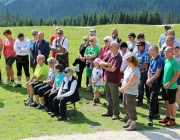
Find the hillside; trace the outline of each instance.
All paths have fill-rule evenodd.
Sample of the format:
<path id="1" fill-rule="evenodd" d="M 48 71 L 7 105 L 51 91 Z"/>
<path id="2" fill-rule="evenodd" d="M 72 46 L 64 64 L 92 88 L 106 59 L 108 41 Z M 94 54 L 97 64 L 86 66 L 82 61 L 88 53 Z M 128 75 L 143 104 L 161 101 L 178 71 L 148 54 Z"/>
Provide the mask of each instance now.
<path id="1" fill-rule="evenodd" d="M 88 14 L 96 12 L 97 13 L 104 11 L 106 11 L 109 15 L 113 12 L 119 12 L 119 10 L 121 10 L 133 13 L 133 12 L 137 12 L 142 9 L 144 9 L 149 11 L 156 10 L 154 9 L 159 10 L 162 15 L 163 18 L 167 11 L 170 11 L 176 15 L 176 14 L 180 14 L 179 6 L 180 4 L 180 0 L 148 0 L 150 1 L 142 0 L 90 0 L 92 1 L 84 0 L 0 0 L 0 4 L 1 10 L 7 10 L 7 9 L 13 14 L 17 14 L 17 13 L 21 16 L 36 19 L 41 17 L 44 18 L 60 18 L 68 16 L 74 16 L 81 15 L 84 13 Z"/>

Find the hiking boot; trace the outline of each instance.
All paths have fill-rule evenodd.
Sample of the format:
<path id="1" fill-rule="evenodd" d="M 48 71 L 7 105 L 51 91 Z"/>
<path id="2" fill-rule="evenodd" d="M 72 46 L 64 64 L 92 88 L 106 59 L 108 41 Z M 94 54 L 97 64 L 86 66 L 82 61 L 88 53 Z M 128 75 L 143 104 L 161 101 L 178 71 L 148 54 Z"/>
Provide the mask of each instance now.
<path id="1" fill-rule="evenodd" d="M 112 118 L 112 120 L 116 120 L 120 118 L 119 117 L 118 115 L 113 115 Z"/>
<path id="2" fill-rule="evenodd" d="M 174 121 L 171 119 L 164 125 L 168 126 L 172 126 L 176 124 L 175 121 Z"/>
<path id="3" fill-rule="evenodd" d="M 26 107 L 27 106 L 28 106 L 34 102 L 32 99 L 29 99 L 28 101 L 24 103 Z"/>
<path id="4" fill-rule="evenodd" d="M 128 128 L 130 125 L 132 121 L 129 119 L 125 125 L 123 125 L 123 128 Z"/>
<path id="5" fill-rule="evenodd" d="M 16 88 L 21 88 L 23 86 L 20 84 L 15 85 L 17 86 L 13 86 Z"/>
<path id="6" fill-rule="evenodd" d="M 136 106 L 142 106 L 143 104 L 143 102 L 142 101 L 138 101 L 136 104 Z"/>
<path id="7" fill-rule="evenodd" d="M 36 101 L 32 103 L 31 102 L 30 107 L 36 107 L 40 104 L 36 102 Z"/>
<path id="8" fill-rule="evenodd" d="M 110 113 L 106 112 L 102 114 L 102 116 L 107 117 L 111 117 L 113 115 Z"/>
<path id="9" fill-rule="evenodd" d="M 91 87 L 87 87 L 85 90 L 85 91 L 90 92 L 92 91 L 92 87 L 90 86 Z"/>
<path id="10" fill-rule="evenodd" d="M 148 126 L 153 126 L 153 122 L 152 119 L 148 118 L 147 121 L 148 119 Z"/>
<path id="11" fill-rule="evenodd" d="M 44 109 L 45 107 L 46 106 L 40 104 L 36 107 L 34 108 L 36 109 Z"/>
<path id="12" fill-rule="evenodd" d="M 130 117 L 126 116 L 122 119 L 119 120 L 122 122 L 126 122 L 130 119 L 128 118 Z"/>
<path id="13" fill-rule="evenodd" d="M 93 99 L 93 106 L 95 106 L 97 102 L 97 99 Z"/>
<path id="14" fill-rule="evenodd" d="M 160 119 L 159 123 L 168 123 L 168 122 L 170 119 L 165 118 L 161 120 Z"/>
<path id="15" fill-rule="evenodd" d="M 136 131 L 136 123 L 131 123 L 129 127 L 125 129 L 127 130 L 125 131 Z"/>

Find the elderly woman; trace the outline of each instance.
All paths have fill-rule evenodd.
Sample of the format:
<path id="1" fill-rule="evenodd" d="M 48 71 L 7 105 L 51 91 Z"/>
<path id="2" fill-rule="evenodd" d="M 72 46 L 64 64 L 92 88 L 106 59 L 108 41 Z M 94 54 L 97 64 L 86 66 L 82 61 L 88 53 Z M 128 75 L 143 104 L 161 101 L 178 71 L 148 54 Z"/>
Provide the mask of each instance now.
<path id="1" fill-rule="evenodd" d="M 126 56 L 126 61 L 128 66 L 125 71 L 124 73 L 124 77 L 123 81 L 122 86 L 120 89 L 120 90 L 124 95 L 124 108 L 127 116 L 125 116 L 124 120 L 127 120 L 127 124 L 123 126 L 124 129 L 125 127 L 127 131 L 132 131 L 136 130 L 136 122 L 137 118 L 136 109 L 136 97 L 138 93 L 138 87 L 140 76 L 140 72 L 138 66 L 138 59 L 133 55 L 131 54 Z"/>
<path id="2" fill-rule="evenodd" d="M 54 66 L 57 62 L 57 60 L 55 58 L 51 57 L 52 58 L 48 58 L 47 61 L 50 69 L 49 70 L 46 80 L 39 84 L 34 87 L 34 89 L 35 97 L 36 101 L 29 105 L 36 108 L 37 109 L 43 109 L 45 108 L 44 103 L 45 105 L 44 100 L 44 93 L 49 90 L 52 89 L 53 84 L 55 79 L 55 75 Z M 39 96 L 40 98 L 40 104 L 39 101 Z"/>
<path id="3" fill-rule="evenodd" d="M 14 46 L 13 48 L 15 40 L 13 39 L 11 35 L 13 33 L 8 29 L 4 31 L 3 34 L 6 38 L 4 41 L 4 52 L 3 50 L 5 60 L 6 62 L 6 68 L 7 80 L 6 85 L 10 86 L 11 85 L 14 83 L 14 73 L 13 68 L 12 66 L 16 59 L 16 54 L 14 50 Z"/>
<path id="4" fill-rule="evenodd" d="M 96 58 L 99 56 L 99 48 L 100 47 L 96 46 L 96 37 L 92 36 L 91 38 L 90 36 L 90 46 L 87 47 L 85 51 L 84 57 L 86 60 L 86 76 L 89 77 L 89 84 L 90 86 L 86 88 L 86 91 L 92 91 L 92 76 L 93 62 L 95 59 Z"/>
<path id="5" fill-rule="evenodd" d="M 111 37 L 110 36 L 106 36 L 104 39 L 104 45 L 105 46 L 101 47 L 99 54 L 99 58 L 102 60 L 106 57 L 109 52 L 110 48 L 110 43 L 113 41 Z"/>
<path id="6" fill-rule="evenodd" d="M 128 48 L 131 53 L 132 53 L 136 45 L 136 41 L 135 40 L 136 36 L 135 33 L 130 33 L 128 36 L 129 41 L 127 41 Z"/>
<path id="7" fill-rule="evenodd" d="M 45 59 L 44 55 L 38 55 L 37 58 L 37 63 L 38 63 L 36 67 L 35 71 L 32 78 L 26 83 L 26 85 L 29 97 L 26 101 L 25 99 L 25 105 L 29 105 L 33 103 L 34 89 L 35 86 L 41 83 L 44 83 L 42 82 L 46 79 L 48 72 L 48 68 L 45 63 Z"/>
<path id="8" fill-rule="evenodd" d="M 86 65 L 86 59 L 84 58 L 84 54 L 87 47 L 88 45 L 89 47 L 89 36 L 84 36 L 83 39 L 83 45 L 82 43 L 78 51 L 79 61 L 80 59 L 79 64 L 79 71 L 77 72 L 76 70 L 76 72 L 78 76 L 78 87 L 81 87 L 81 84 L 83 71 Z M 86 83 L 88 88 L 88 84 L 89 82 L 87 81 Z"/>
<path id="9" fill-rule="evenodd" d="M 32 56 L 33 45 L 34 43 L 37 39 L 37 37 L 38 31 L 33 29 L 32 32 L 32 39 L 30 41 L 30 67 L 32 68 L 33 72 L 34 73 L 36 65 L 36 63 L 34 63 L 34 60 Z"/>

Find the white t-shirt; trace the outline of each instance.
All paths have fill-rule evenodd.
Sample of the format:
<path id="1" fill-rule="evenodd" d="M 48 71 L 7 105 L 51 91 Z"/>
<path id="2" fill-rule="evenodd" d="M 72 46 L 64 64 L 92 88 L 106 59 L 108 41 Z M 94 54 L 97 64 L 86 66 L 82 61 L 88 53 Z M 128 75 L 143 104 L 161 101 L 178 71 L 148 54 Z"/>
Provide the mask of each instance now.
<path id="1" fill-rule="evenodd" d="M 96 81 L 100 76 L 101 78 L 98 82 L 97 80 L 97 83 L 93 85 L 96 85 L 101 86 L 102 85 L 102 76 L 103 72 L 101 68 L 94 67 L 92 73 L 92 78 Z"/>
<path id="2" fill-rule="evenodd" d="M 127 64 L 125 58 L 127 55 L 131 54 L 131 52 L 127 49 L 125 54 L 123 55 L 122 51 L 120 50 L 119 52 L 122 58 L 122 63 L 120 68 L 120 72 L 124 72 L 125 68 L 126 70 Z"/>
<path id="3" fill-rule="evenodd" d="M 52 49 L 55 49 L 60 50 L 60 48 L 58 47 L 56 47 L 56 45 L 60 45 L 64 48 L 65 48 L 66 52 L 68 52 L 68 40 L 64 37 L 62 37 L 60 43 L 61 44 L 58 44 L 57 40 L 56 42 L 56 38 L 54 39 L 52 45 Z"/>
<path id="4" fill-rule="evenodd" d="M 21 41 L 23 42 L 19 41 L 19 39 L 16 40 L 14 44 L 14 51 L 15 51 L 17 55 L 24 56 L 29 54 L 30 48 L 30 40 L 26 38 L 23 39 L 25 40 Z"/>

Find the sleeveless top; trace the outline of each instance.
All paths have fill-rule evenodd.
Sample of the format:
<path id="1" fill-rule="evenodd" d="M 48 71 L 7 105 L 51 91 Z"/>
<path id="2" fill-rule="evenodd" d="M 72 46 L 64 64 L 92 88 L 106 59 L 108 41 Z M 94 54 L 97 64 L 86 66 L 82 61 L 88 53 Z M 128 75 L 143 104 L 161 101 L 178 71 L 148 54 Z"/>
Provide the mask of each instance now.
<path id="1" fill-rule="evenodd" d="M 7 39 L 4 41 L 4 44 L 5 56 L 8 56 L 14 49 L 14 42 L 13 44 L 14 39 L 12 37 L 12 39 L 9 43 Z M 10 56 L 12 57 L 16 57 L 16 52 L 15 52 Z"/>

